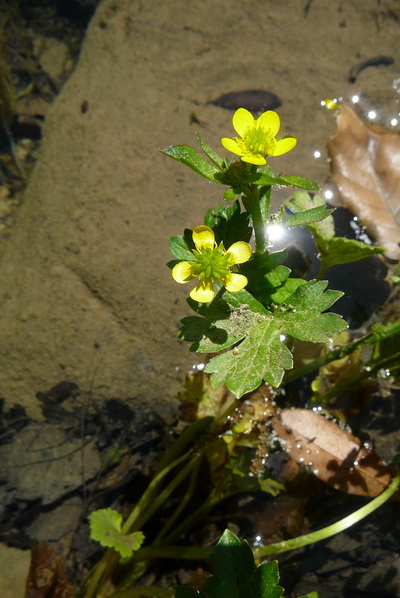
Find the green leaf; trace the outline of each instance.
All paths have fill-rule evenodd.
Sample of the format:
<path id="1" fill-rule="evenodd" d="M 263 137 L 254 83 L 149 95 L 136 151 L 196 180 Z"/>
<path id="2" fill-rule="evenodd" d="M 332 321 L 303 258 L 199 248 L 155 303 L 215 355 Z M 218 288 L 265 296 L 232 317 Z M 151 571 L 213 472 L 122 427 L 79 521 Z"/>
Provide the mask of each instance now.
<path id="1" fill-rule="evenodd" d="M 269 214 L 271 201 L 272 186 L 263 186 L 260 190 L 260 206 L 262 218 L 264 222 L 267 222 L 269 218 Z"/>
<path id="2" fill-rule="evenodd" d="M 360 241 L 341 237 L 334 237 L 330 239 L 326 245 L 320 242 L 316 236 L 317 245 L 321 255 L 321 268 L 324 272 L 330 267 L 337 265 L 341 265 L 361 260 L 369 257 L 373 255 L 385 253 L 385 249 L 381 247 L 368 245 Z"/>
<path id="3" fill-rule="evenodd" d="M 234 189 L 230 188 L 224 192 L 224 200 L 227 201 L 231 201 L 235 200 L 238 195 L 238 194 Z"/>
<path id="4" fill-rule="evenodd" d="M 318 191 L 319 187 L 317 183 L 305 178 L 296 176 L 286 176 L 284 177 L 279 177 L 279 183 L 277 184 L 293 187 L 310 191 Z"/>
<path id="5" fill-rule="evenodd" d="M 242 267 L 242 272 L 249 276 L 256 272 L 262 275 L 272 270 L 283 263 L 287 257 L 287 250 L 286 249 L 279 251 L 271 253 L 267 251 L 261 255 L 253 255 L 250 261 L 246 262 Z"/>
<path id="6" fill-rule="evenodd" d="M 240 541 L 230 530 L 225 530 L 215 549 L 211 559 L 214 575 L 206 580 L 206 593 L 180 586 L 176 590 L 175 598 L 282 598 L 284 590 L 279 584 L 280 579 L 278 561 L 263 562 L 257 569 L 255 566 L 254 557 L 251 549 L 246 541 Z M 301 598 L 318 598 L 318 593 L 314 591 L 300 597 Z"/>
<path id="7" fill-rule="evenodd" d="M 241 266 L 240 272 L 248 278 L 247 290 L 262 301 L 264 304 L 268 304 L 268 296 L 264 294 L 265 290 L 275 289 L 279 286 L 287 279 L 290 274 L 290 269 L 282 265 L 287 256 L 287 251 L 283 250 L 278 252 L 270 253 L 267 251 L 261 255 L 255 255 L 247 262 Z"/>
<path id="8" fill-rule="evenodd" d="M 141 531 L 126 535 L 121 532 L 123 518 L 120 513 L 110 508 L 93 511 L 88 517 L 90 525 L 90 537 L 94 540 L 98 541 L 102 546 L 113 548 L 124 558 L 128 558 L 132 556 L 133 552 L 139 549 L 144 539 L 144 535 Z"/>
<path id="9" fill-rule="evenodd" d="M 270 289 L 263 289 L 264 301 L 267 300 L 270 302 L 272 301 L 278 304 L 281 304 L 289 300 L 289 299 L 297 289 L 299 287 L 307 283 L 307 281 L 303 279 L 291 278 L 287 278 L 279 287 Z"/>
<path id="10" fill-rule="evenodd" d="M 278 181 L 277 183 L 279 177 L 276 177 L 272 174 L 268 174 L 264 173 L 259 170 L 258 172 L 251 176 L 251 183 L 253 183 L 262 186 L 270 186 L 279 185 Z"/>
<path id="11" fill-rule="evenodd" d="M 308 193 L 302 192 L 296 192 L 293 199 L 286 204 L 289 209 L 297 213 L 289 218 L 283 223 L 289 227 L 291 219 L 298 218 L 320 209 L 325 209 L 328 216 L 320 222 L 316 221 L 305 223 L 313 236 L 321 257 L 321 268 L 320 277 L 329 268 L 336 265 L 341 265 L 361 260 L 376 254 L 381 254 L 385 252 L 384 248 L 368 245 L 357 240 L 334 236 L 334 222 L 333 217 L 328 213 L 331 211 L 326 208 L 326 201 L 322 196 L 316 195 L 312 198 Z"/>
<path id="12" fill-rule="evenodd" d="M 199 142 L 202 149 L 209 159 L 217 166 L 219 170 L 223 170 L 226 164 L 225 160 L 214 150 L 208 145 L 198 133 L 195 134 Z"/>
<path id="13" fill-rule="evenodd" d="M 278 565 L 276 561 L 263 564 L 255 570 L 254 558 L 251 550 L 246 541 L 241 542 L 232 532 L 226 530 L 217 545 L 211 559 L 214 575 L 206 581 L 207 592 L 208 598 L 281 598 L 284 590 L 278 584 L 279 578 Z"/>
<path id="14" fill-rule="evenodd" d="M 333 336 L 347 327 L 346 322 L 339 315 L 332 313 L 324 313 L 343 293 L 331 290 L 326 290 L 327 282 L 308 281 L 298 286 L 285 302 L 277 306 L 271 311 L 267 309 L 250 294 L 244 290 L 238 293 L 220 292 L 213 302 L 197 309 L 202 317 L 193 316 L 183 319 L 179 337 L 193 343 L 191 350 L 209 353 L 216 353 L 226 349 L 230 349 L 212 358 L 206 366 L 205 372 L 210 373 L 213 387 L 224 384 L 238 397 L 257 388 L 264 380 L 274 386 L 279 386 L 286 370 L 290 369 L 293 363 L 291 353 L 283 341 L 287 335 L 310 342 L 329 342 Z"/>
<path id="15" fill-rule="evenodd" d="M 204 224 L 212 228 L 215 234 L 217 245 L 222 241 L 226 250 L 234 243 L 238 241 L 249 241 L 252 233 L 252 229 L 249 225 L 250 218 L 250 214 L 246 212 L 241 212 L 239 201 L 235 201 L 231 206 L 220 205 L 207 211 L 204 220 Z"/>
<path id="16" fill-rule="evenodd" d="M 258 172 L 251 177 L 251 182 L 260 185 L 283 186 L 303 189 L 312 191 L 316 191 L 320 188 L 316 183 L 310 180 L 301 177 L 295 176 L 283 176 L 285 177 L 271 175 L 264 172 L 260 169 L 258 169 Z"/>
<path id="17" fill-rule="evenodd" d="M 286 303 L 277 308 L 274 312 L 274 316 L 281 324 L 281 329 L 283 333 L 303 341 L 327 343 L 336 334 L 347 328 L 347 324 L 338 314 L 330 313 L 321 313 L 330 308 L 344 293 L 340 291 L 326 290 L 327 281 L 310 281 L 299 287 L 289 299 L 290 303 Z"/>
<path id="18" fill-rule="evenodd" d="M 171 253 L 179 260 L 194 260 L 194 257 L 192 251 L 195 247 L 192 238 L 192 232 L 187 229 L 185 232 L 185 237 L 181 236 L 177 236 L 169 238 L 169 245 Z"/>
<path id="19" fill-rule="evenodd" d="M 245 338 L 237 347 L 211 359 L 206 366 L 205 371 L 211 374 L 211 382 L 214 387 L 224 383 L 238 398 L 260 386 L 263 380 L 276 387 L 281 383 L 285 370 L 292 368 L 293 362 L 291 352 L 281 340 L 281 335 L 279 323 L 275 319 L 250 312 L 242 328 L 242 334 L 238 330 L 237 335 Z"/>
<path id="20" fill-rule="evenodd" d="M 283 265 L 280 265 L 264 275 L 264 283 L 261 287 L 273 287 L 275 288 L 279 286 L 285 281 L 286 281 L 292 271 L 288 267 Z"/>
<path id="21" fill-rule="evenodd" d="M 313 223 L 318 222 L 326 218 L 336 210 L 332 209 L 328 209 L 324 206 L 318 206 L 290 216 L 282 222 L 286 227 L 291 228 L 289 227 L 305 226 Z"/>
<path id="22" fill-rule="evenodd" d="M 325 198 L 317 194 L 312 197 L 307 193 L 303 191 L 298 191 L 293 194 L 293 199 L 285 204 L 290 211 L 296 212 L 296 214 L 300 214 L 316 208 L 324 208 L 328 211 Z M 312 234 L 325 239 L 333 238 L 335 233 L 333 216 L 328 215 L 323 220 L 316 223 L 309 223 L 308 228 Z"/>
<path id="23" fill-rule="evenodd" d="M 220 170 L 210 164 L 201 156 L 198 153 L 195 149 L 188 145 L 177 145 L 160 151 L 164 154 L 187 166 L 205 178 L 213 182 L 220 182 L 216 175 L 216 174 L 220 174 Z"/>

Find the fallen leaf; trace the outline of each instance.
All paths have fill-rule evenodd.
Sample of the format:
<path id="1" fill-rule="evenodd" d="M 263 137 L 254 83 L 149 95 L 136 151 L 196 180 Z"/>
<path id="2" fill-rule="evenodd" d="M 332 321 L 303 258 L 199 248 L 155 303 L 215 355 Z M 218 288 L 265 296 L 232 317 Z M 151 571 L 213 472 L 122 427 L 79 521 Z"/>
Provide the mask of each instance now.
<path id="1" fill-rule="evenodd" d="M 352 211 L 358 218 L 378 244 L 386 248 L 388 258 L 397 260 L 400 256 L 400 134 L 391 132 L 364 123 L 347 104 L 342 104 L 337 121 L 337 133 L 328 141 L 328 152 L 331 159 L 331 169 L 340 194 L 340 203 Z"/>
<path id="2" fill-rule="evenodd" d="M 328 420 L 320 414 L 304 409 L 283 409 L 277 417 L 273 418 L 272 423 L 274 429 L 281 441 L 284 449 L 294 460 L 305 466 L 317 477 L 335 489 L 351 494 L 370 496 L 377 496 L 388 486 L 394 473 L 394 469 L 382 461 L 377 453 L 363 445 L 360 440 L 333 421 Z"/>
<path id="3" fill-rule="evenodd" d="M 26 585 L 25 598 L 74 598 L 75 594 L 71 585 L 67 583 L 64 560 L 62 556 L 54 556 L 52 548 L 48 542 L 41 542 L 31 550 L 31 563 Z"/>

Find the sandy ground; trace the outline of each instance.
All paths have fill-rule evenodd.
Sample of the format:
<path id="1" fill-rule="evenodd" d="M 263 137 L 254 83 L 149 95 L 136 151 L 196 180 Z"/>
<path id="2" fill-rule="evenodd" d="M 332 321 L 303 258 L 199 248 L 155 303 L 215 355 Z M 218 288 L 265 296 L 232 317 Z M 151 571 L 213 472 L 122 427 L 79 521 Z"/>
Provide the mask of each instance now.
<path id="1" fill-rule="evenodd" d="M 222 192 L 157 152 L 157 148 L 180 143 L 195 143 L 195 129 L 216 148 L 221 136 L 232 134 L 231 112 L 209 102 L 226 92 L 260 89 L 276 93 L 281 99 L 282 132 L 298 137 L 297 149 L 270 163 L 278 171 L 310 177 L 325 188 L 330 179 L 324 146 L 335 128 L 334 114 L 320 107 L 322 98 L 365 94 L 364 106 L 370 106 L 375 97 L 393 99 L 392 80 L 397 76 L 400 8 L 398 1 L 269 0 L 184 2 L 180 0 L 147 2 L 135 0 L 103 0 L 91 22 L 77 68 L 54 103 L 46 120 L 40 156 L 26 192 L 25 201 L 1 259 L 0 329 L 1 351 L 0 386 L 8 405 L 17 401 L 37 412 L 35 394 L 66 378 L 98 397 L 120 396 L 146 400 L 172 400 L 193 358 L 176 338 L 180 318 L 188 312 L 185 306 L 186 288 L 174 285 L 164 264 L 169 258 L 167 237 L 199 224 L 205 209 L 221 202 Z M 365 69 L 353 85 L 347 81 L 350 68 L 360 60 L 382 54 L 394 57 L 394 65 Z M 313 157 L 314 150 L 322 152 L 319 160 Z"/>

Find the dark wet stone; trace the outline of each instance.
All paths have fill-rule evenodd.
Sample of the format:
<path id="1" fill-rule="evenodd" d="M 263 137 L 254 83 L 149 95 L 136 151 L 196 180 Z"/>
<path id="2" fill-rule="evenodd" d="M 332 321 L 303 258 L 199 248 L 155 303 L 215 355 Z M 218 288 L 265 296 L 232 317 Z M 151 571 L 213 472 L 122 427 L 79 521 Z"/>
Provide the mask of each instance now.
<path id="1" fill-rule="evenodd" d="M 245 90 L 243 91 L 227 93 L 212 101 L 209 103 L 231 110 L 235 110 L 242 107 L 252 112 L 262 112 L 275 109 L 283 104 L 278 96 L 271 92 L 260 90 Z"/>

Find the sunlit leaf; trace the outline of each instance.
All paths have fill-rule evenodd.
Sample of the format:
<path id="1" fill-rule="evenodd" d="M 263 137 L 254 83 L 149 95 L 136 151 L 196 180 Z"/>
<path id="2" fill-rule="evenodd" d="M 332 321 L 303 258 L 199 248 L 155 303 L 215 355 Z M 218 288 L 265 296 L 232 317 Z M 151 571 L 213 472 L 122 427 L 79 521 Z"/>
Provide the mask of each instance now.
<path id="1" fill-rule="evenodd" d="M 349 239 L 342 237 L 332 237 L 325 248 L 322 243 L 317 246 L 323 248 L 323 253 L 320 249 L 321 258 L 321 262 L 324 271 L 333 266 L 337 265 L 341 265 L 361 260 L 373 256 L 371 255 L 383 254 L 386 250 L 381 247 L 369 245 L 357 240 Z"/>
<path id="2" fill-rule="evenodd" d="M 128 558 L 132 555 L 134 551 L 138 550 L 143 542 L 144 536 L 142 532 L 135 532 L 131 534 L 123 534 L 121 530 L 123 519 L 120 513 L 110 508 L 100 509 L 91 513 L 88 518 L 90 525 L 90 535 L 92 539 L 97 541 L 103 546 L 113 548 L 124 558 Z"/>
<path id="3" fill-rule="evenodd" d="M 225 159 L 222 157 L 206 143 L 204 139 L 197 133 L 196 136 L 199 142 L 202 149 L 209 159 L 221 170 L 225 167 Z"/>
<path id="4" fill-rule="evenodd" d="M 328 209 L 324 206 L 318 206 L 290 216 L 282 222 L 285 226 L 290 227 L 305 226 L 313 223 L 322 221 L 330 215 L 335 209 Z"/>
<path id="5" fill-rule="evenodd" d="M 286 207 L 291 211 L 300 214 L 318 208 L 324 208 L 327 210 L 325 198 L 318 194 L 312 196 L 304 191 L 298 191 L 293 194 L 293 199 L 285 203 Z M 327 239 L 334 237 L 335 232 L 333 215 L 329 214 L 327 216 L 316 224 L 314 223 L 308 223 L 309 230 L 313 233 L 317 231 L 319 235 Z"/>
<path id="6" fill-rule="evenodd" d="M 188 145 L 178 145 L 176 146 L 172 146 L 166 149 L 160 151 L 162 153 L 187 166 L 205 178 L 213 182 L 220 182 L 215 175 L 221 171 L 206 161 L 195 149 Z"/>
<path id="7" fill-rule="evenodd" d="M 284 342 L 286 335 L 302 340 L 313 342 L 327 342 L 336 334 L 347 327 L 346 323 L 339 315 L 332 313 L 323 313 L 343 294 L 338 291 L 326 290 L 327 281 L 309 281 L 296 289 L 286 302 L 269 311 L 249 293 L 244 290 L 238 293 L 225 292 L 208 305 L 201 306 L 197 312 L 203 317 L 193 316 L 183 319 L 179 337 L 193 343 L 190 350 L 209 353 L 214 353 L 230 348 L 230 350 L 212 358 L 206 366 L 205 371 L 212 374 L 211 381 L 213 387 L 223 383 L 238 397 L 258 387 L 263 380 L 274 386 L 280 386 L 285 370 L 292 368 L 292 354 Z"/>
<path id="8" fill-rule="evenodd" d="M 310 180 L 301 177 L 295 176 L 275 176 L 272 174 L 268 174 L 259 169 L 257 173 L 251 177 L 251 182 L 258 184 L 256 185 L 277 186 L 283 186 L 302 189 L 313 191 L 317 191 L 319 187 L 316 183 Z"/>
<path id="9" fill-rule="evenodd" d="M 212 373 L 211 381 L 213 385 L 225 384 L 238 397 L 258 387 L 264 380 L 274 386 L 280 386 L 285 370 L 291 369 L 293 362 L 291 352 L 281 340 L 281 335 L 279 323 L 271 317 L 254 315 L 250 312 L 242 329 L 243 342 L 232 350 L 212 358 L 205 368 L 205 372 Z"/>

